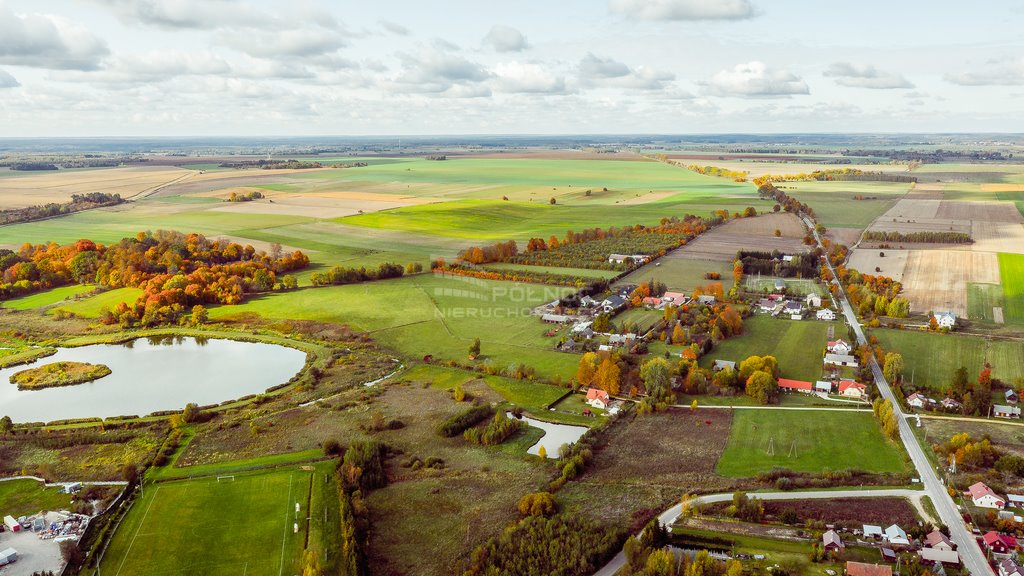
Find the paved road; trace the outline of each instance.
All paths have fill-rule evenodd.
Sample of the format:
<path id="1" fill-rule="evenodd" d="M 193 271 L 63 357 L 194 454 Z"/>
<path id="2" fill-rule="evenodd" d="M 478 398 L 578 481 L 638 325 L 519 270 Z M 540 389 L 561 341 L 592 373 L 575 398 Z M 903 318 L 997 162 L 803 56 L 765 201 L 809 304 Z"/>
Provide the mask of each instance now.
<path id="1" fill-rule="evenodd" d="M 876 361 L 872 357 L 870 365 L 876 385 L 881 395 L 892 403 L 893 411 L 898 421 L 900 437 L 914 465 L 927 493 L 930 497 L 943 523 L 949 527 L 952 540 L 957 543 L 963 565 L 975 576 L 991 575 L 993 572 L 975 539 L 967 529 L 954 502 L 947 492 L 946 487 L 927 458 L 911 427 L 909 422 Z M 865 335 L 853 309 L 848 300 L 844 291 L 840 285 L 838 292 L 838 298 L 847 321 L 853 328 L 859 344 L 866 343 Z M 811 230 L 818 244 L 824 247 L 811 219 L 804 218 L 805 222 Z M 829 261 L 825 260 L 834 277 L 836 272 Z"/>
<path id="2" fill-rule="evenodd" d="M 911 499 L 921 510 L 920 499 L 924 494 L 921 490 L 903 489 L 888 489 L 868 490 L 803 491 L 748 493 L 751 498 L 765 500 L 796 500 L 819 499 L 900 497 Z M 620 551 L 610 562 L 594 574 L 594 576 L 614 576 L 626 563 L 625 553 Z M 662 525 L 669 527 L 677 521 L 682 512 L 682 503 L 677 503 L 658 516 L 658 520 Z M 695 504 L 708 504 L 732 501 L 733 493 L 721 493 L 699 496 L 690 501 Z"/>

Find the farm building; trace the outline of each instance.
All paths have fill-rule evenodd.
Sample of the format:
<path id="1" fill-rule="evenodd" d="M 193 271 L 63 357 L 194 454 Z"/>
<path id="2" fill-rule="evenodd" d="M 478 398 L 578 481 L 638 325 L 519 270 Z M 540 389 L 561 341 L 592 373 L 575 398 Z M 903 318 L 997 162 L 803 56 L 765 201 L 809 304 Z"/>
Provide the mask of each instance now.
<path id="1" fill-rule="evenodd" d="M 572 321 L 571 317 L 566 315 L 552 314 L 544 314 L 542 317 L 542 321 L 546 323 L 553 324 L 566 324 Z"/>
<path id="2" fill-rule="evenodd" d="M 853 348 L 850 344 L 841 339 L 827 342 L 827 349 L 829 353 L 843 355 L 847 355 L 852 352 Z"/>
<path id="3" fill-rule="evenodd" d="M 1006 504 L 1006 500 L 995 493 L 992 489 L 982 482 L 977 482 L 969 487 L 964 496 L 970 497 L 975 506 L 989 508 L 999 509 L 1004 508 Z"/>
<path id="4" fill-rule="evenodd" d="M 943 312 L 937 312 L 933 314 L 933 318 L 939 328 L 946 328 L 951 329 L 955 327 L 957 316 L 951 311 L 947 311 Z"/>
<path id="5" fill-rule="evenodd" d="M 1011 506 L 1018 508 L 1024 507 L 1024 495 L 1020 494 L 1007 494 L 1007 500 Z"/>
<path id="6" fill-rule="evenodd" d="M 851 398 L 860 399 L 864 397 L 867 389 L 865 385 L 851 380 L 841 380 L 838 389 L 840 395 Z"/>
<path id="7" fill-rule="evenodd" d="M 958 410 L 962 407 L 962 403 L 955 399 L 947 397 L 941 401 L 940 405 L 945 409 L 950 410 Z"/>
<path id="8" fill-rule="evenodd" d="M 609 337 L 609 345 L 618 347 L 632 345 L 636 339 L 636 335 L 631 333 L 625 334 L 614 334 Z"/>
<path id="9" fill-rule="evenodd" d="M 718 372 L 725 369 L 736 370 L 736 362 L 716 359 L 712 366 L 712 372 Z"/>
<path id="10" fill-rule="evenodd" d="M 845 547 L 839 535 L 833 530 L 829 530 L 822 535 L 822 546 L 824 551 L 842 551 Z"/>
<path id="11" fill-rule="evenodd" d="M 3 550 L 0 550 L 0 566 L 11 564 L 17 561 L 17 553 L 15 549 L 11 548 L 7 548 Z"/>
<path id="12" fill-rule="evenodd" d="M 949 549 L 929 548 L 924 548 L 918 551 L 922 564 L 926 565 L 943 564 L 955 565 L 959 564 L 959 557 L 958 552 Z"/>
<path id="13" fill-rule="evenodd" d="M 854 356 L 846 354 L 838 354 L 830 353 L 825 355 L 824 360 L 824 365 L 833 365 L 849 367 L 857 367 L 858 365 L 856 358 Z"/>
<path id="14" fill-rule="evenodd" d="M 1005 400 L 1008 404 L 1015 404 L 1019 402 L 1019 397 L 1014 389 L 1009 389 L 1004 392 Z"/>
<path id="15" fill-rule="evenodd" d="M 780 390 L 788 392 L 796 391 L 806 393 L 812 393 L 814 390 L 814 385 L 810 382 L 786 379 L 780 379 L 778 381 L 778 386 Z"/>
<path id="16" fill-rule="evenodd" d="M 833 389 L 833 383 L 830 381 L 824 380 L 820 380 L 815 383 L 814 389 L 818 392 L 822 392 L 827 394 L 832 393 Z"/>
<path id="17" fill-rule="evenodd" d="M 621 264 L 629 260 L 633 263 L 638 264 L 646 263 L 651 258 L 647 255 L 639 254 L 628 255 L 622 254 L 613 254 L 615 253 L 609 255 L 608 260 L 609 263 L 617 264 Z"/>
<path id="18" fill-rule="evenodd" d="M 1006 559 L 999 563 L 998 570 L 999 576 L 1024 576 L 1024 567 L 1019 566 L 1013 559 Z"/>
<path id="19" fill-rule="evenodd" d="M 939 530 L 934 530 L 925 537 L 924 542 L 925 546 L 932 548 L 939 549 L 952 550 L 955 548 L 950 539 Z"/>
<path id="20" fill-rule="evenodd" d="M 814 293 L 810 293 L 805 297 L 805 302 L 806 306 L 816 308 L 820 308 L 822 304 L 822 300 L 820 295 Z"/>
<path id="21" fill-rule="evenodd" d="M 895 524 L 894 524 L 885 529 L 884 533 L 884 537 L 887 542 L 892 545 L 910 546 L 910 542 L 906 533 L 902 528 Z"/>
<path id="22" fill-rule="evenodd" d="M 906 400 L 908 405 L 918 409 L 926 409 L 937 403 L 936 401 L 919 393 L 912 393 Z"/>
<path id="23" fill-rule="evenodd" d="M 19 532 L 21 529 L 21 524 L 12 516 L 6 515 L 3 520 L 5 527 L 11 532 Z"/>
<path id="24" fill-rule="evenodd" d="M 836 315 L 834 311 L 826 308 L 827 309 L 821 309 L 817 311 L 816 316 L 818 320 L 830 321 L 834 321 L 836 319 Z"/>
<path id="25" fill-rule="evenodd" d="M 847 576 L 892 576 L 892 571 L 891 567 L 885 565 L 861 563 L 861 562 L 848 561 L 846 564 L 846 572 Z"/>
<path id="26" fill-rule="evenodd" d="M 1020 418 L 1021 412 L 1021 408 L 1014 406 L 998 405 L 994 405 L 992 409 L 993 411 L 993 416 L 999 418 Z"/>
<path id="27" fill-rule="evenodd" d="M 588 404 L 596 408 L 607 409 L 610 403 L 610 396 L 607 391 L 594 388 L 589 388 L 587 391 L 587 404 Z"/>
<path id="28" fill-rule="evenodd" d="M 592 322 L 582 322 L 574 325 L 571 332 L 574 337 L 581 337 L 587 339 L 592 338 L 594 334 L 592 327 Z"/>

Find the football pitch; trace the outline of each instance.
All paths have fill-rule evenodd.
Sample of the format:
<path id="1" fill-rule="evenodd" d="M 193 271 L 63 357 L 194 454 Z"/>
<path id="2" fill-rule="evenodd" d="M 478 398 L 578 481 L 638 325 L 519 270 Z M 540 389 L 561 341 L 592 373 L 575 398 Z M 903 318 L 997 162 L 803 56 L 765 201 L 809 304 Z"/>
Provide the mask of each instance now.
<path id="1" fill-rule="evenodd" d="M 280 576 L 300 573 L 301 554 L 309 542 L 307 516 L 320 521 L 325 515 L 324 501 L 312 498 L 314 483 L 327 483 L 323 469 L 287 468 L 266 472 L 165 482 L 147 486 L 119 527 L 101 563 L 99 573 L 105 576 L 198 574 L 258 576 Z M 311 502 L 316 510 L 310 511 Z"/>

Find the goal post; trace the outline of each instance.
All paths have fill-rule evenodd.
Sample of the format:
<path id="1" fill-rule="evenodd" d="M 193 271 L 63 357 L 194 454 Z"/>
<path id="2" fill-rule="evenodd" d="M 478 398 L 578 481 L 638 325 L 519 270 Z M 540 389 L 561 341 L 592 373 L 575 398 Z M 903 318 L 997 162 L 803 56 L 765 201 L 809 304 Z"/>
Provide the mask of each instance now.
<path id="1" fill-rule="evenodd" d="M 234 475 L 227 475 L 223 476 L 217 476 L 217 481 L 218 483 L 222 481 L 234 481 L 235 477 Z"/>

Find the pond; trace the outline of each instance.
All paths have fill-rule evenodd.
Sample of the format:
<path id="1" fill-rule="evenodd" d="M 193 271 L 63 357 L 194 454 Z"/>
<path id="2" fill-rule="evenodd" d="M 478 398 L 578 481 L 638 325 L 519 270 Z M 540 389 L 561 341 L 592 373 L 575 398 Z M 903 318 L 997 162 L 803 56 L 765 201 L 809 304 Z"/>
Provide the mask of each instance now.
<path id="1" fill-rule="evenodd" d="M 542 444 L 547 452 L 547 458 L 551 459 L 558 458 L 559 448 L 564 444 L 574 444 L 589 428 L 582 426 L 576 426 L 550 423 L 523 416 L 522 420 L 532 427 L 539 428 L 545 431 L 545 435 L 536 443 L 528 449 L 528 453 L 537 455 Z"/>
<path id="2" fill-rule="evenodd" d="M 44 422 L 72 418 L 146 415 L 157 411 L 182 409 L 187 403 L 208 405 L 262 392 L 269 388 L 286 382 L 303 367 L 307 353 L 291 348 L 277 345 L 227 340 L 169 336 L 135 339 L 121 344 L 100 344 L 71 348 L 60 348 L 57 353 L 33 363 L 0 370 L 0 416 L 8 415 L 16 422 Z M 113 374 L 85 384 L 23 392 L 8 381 L 12 374 L 25 369 L 57 361 L 75 361 L 107 365 Z"/>

